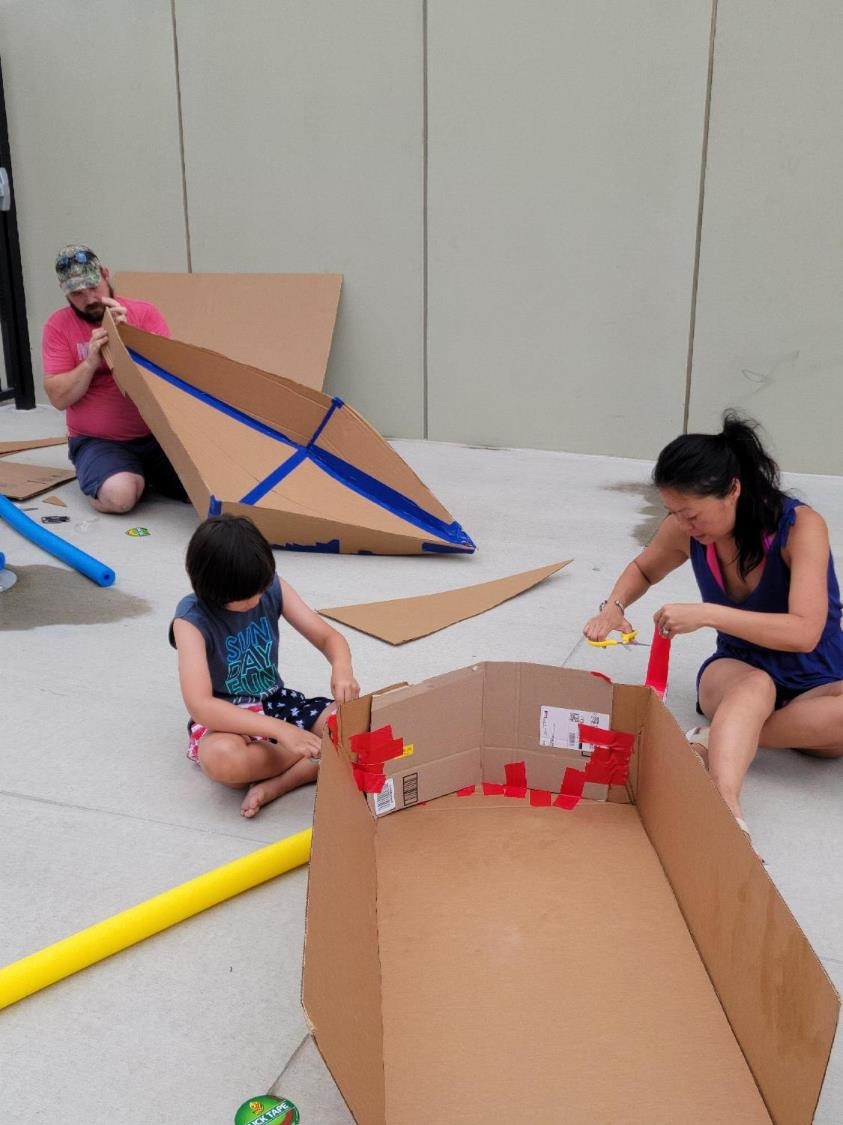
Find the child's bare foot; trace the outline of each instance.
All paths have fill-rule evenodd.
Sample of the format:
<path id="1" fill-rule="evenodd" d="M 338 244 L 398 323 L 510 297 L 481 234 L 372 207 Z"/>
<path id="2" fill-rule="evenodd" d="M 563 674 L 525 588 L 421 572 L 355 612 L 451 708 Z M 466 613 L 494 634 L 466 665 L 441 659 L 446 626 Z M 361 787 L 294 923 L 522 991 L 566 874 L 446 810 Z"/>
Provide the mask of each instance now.
<path id="1" fill-rule="evenodd" d="M 295 788 L 308 783 L 315 781 L 318 775 L 318 761 L 311 759 L 302 759 L 277 776 L 252 783 L 241 805 L 241 815 L 247 818 L 253 818 L 262 807 Z"/>

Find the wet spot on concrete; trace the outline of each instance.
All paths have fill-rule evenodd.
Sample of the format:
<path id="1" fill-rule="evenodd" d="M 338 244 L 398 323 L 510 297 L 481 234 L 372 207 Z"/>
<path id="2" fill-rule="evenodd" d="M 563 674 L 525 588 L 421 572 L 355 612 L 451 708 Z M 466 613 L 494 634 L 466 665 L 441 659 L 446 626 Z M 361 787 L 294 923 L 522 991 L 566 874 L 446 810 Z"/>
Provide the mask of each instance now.
<path id="1" fill-rule="evenodd" d="M 112 623 L 131 618 L 137 618 L 152 611 L 152 604 L 146 600 L 123 592 L 118 587 L 100 588 L 75 571 L 39 564 L 24 566 L 10 566 L 17 576 L 17 582 L 12 588 L 0 594 L 0 631 L 27 630 L 56 624 L 87 625 Z"/>
<path id="2" fill-rule="evenodd" d="M 645 483 L 625 482 L 607 486 L 609 490 L 640 498 L 641 509 L 638 522 L 633 530 L 633 534 L 642 547 L 649 543 L 665 517 L 665 510 L 658 492 L 653 485 Z"/>

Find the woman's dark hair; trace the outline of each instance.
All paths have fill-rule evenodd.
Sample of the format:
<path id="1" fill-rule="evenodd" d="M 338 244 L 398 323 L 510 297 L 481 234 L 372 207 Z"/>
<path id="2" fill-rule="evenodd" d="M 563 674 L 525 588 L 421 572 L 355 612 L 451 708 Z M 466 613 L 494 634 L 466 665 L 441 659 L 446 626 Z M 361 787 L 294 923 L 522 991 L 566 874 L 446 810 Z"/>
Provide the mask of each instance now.
<path id="1" fill-rule="evenodd" d="M 718 434 L 687 434 L 674 439 L 659 455 L 651 478 L 656 488 L 669 488 L 703 497 L 712 496 L 723 498 L 728 495 L 736 478 L 740 481 L 741 489 L 736 508 L 734 537 L 738 553 L 738 570 L 743 579 L 764 557 L 764 535 L 775 531 L 781 516 L 785 493 L 781 490 L 778 466 L 766 451 L 756 433 L 757 423 L 728 410 L 723 416 L 723 430 Z"/>
<path id="2" fill-rule="evenodd" d="M 191 537 L 186 554 L 186 569 L 193 589 L 198 598 L 209 606 L 220 608 L 231 602 L 245 600 L 267 589 L 276 573 L 275 560 L 270 545 L 255 525 L 247 518 L 228 515 L 209 517 L 202 522 Z"/>

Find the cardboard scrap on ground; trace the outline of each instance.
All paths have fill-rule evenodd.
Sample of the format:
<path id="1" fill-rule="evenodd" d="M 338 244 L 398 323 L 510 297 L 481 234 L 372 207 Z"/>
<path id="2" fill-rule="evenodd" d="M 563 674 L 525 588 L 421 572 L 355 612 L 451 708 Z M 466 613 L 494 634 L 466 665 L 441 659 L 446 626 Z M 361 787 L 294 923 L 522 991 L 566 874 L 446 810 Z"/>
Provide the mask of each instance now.
<path id="1" fill-rule="evenodd" d="M 21 452 L 37 448 L 41 448 L 67 444 L 67 435 L 59 437 L 53 437 L 38 439 L 19 439 L 14 441 L 0 442 L 0 457 L 10 454 Z"/>
<path id="2" fill-rule="evenodd" d="M 323 387 L 343 276 L 338 274 L 210 274 L 122 272 L 116 277 L 115 290 L 118 295 L 149 301 L 161 309 L 175 339 L 219 352 L 237 361 L 274 373 L 321 391 Z"/>
<path id="3" fill-rule="evenodd" d="M 302 996 L 315 1040 L 355 1119 L 368 1125 L 414 1125 L 433 1116 L 456 1122 L 511 1120 L 530 1122 L 731 1122 L 800 1125 L 813 1120 L 841 1004 L 823 966 L 670 713 L 648 687 L 611 684 L 586 672 L 537 665 L 490 662 L 344 704 L 335 725 L 336 749 L 327 733 L 323 742 L 310 865 Z M 588 775 L 604 782 L 589 791 Z"/>
<path id="4" fill-rule="evenodd" d="M 12 500 L 26 500 L 74 479 L 76 475 L 72 467 L 57 469 L 3 460 L 0 460 L 0 494 Z"/>
<path id="5" fill-rule="evenodd" d="M 476 549 L 472 540 L 391 446 L 350 406 L 313 389 L 187 343 L 151 335 L 126 324 L 117 329 L 107 313 L 110 359 L 117 384 L 130 396 L 169 457 L 201 518 L 220 511 L 250 517 L 274 546 L 332 553 L 412 554 L 430 553 L 471 553 Z"/>
<path id="6" fill-rule="evenodd" d="M 565 561 L 479 584 L 427 595 L 346 606 L 318 609 L 320 614 L 387 642 L 396 645 L 428 635 L 463 620 L 480 614 L 512 598 L 536 585 L 568 564 L 571 560 Z"/>
<path id="7" fill-rule="evenodd" d="M 43 498 L 42 503 L 48 504 L 56 506 L 66 507 L 67 505 L 63 500 L 56 496 L 49 496 Z"/>

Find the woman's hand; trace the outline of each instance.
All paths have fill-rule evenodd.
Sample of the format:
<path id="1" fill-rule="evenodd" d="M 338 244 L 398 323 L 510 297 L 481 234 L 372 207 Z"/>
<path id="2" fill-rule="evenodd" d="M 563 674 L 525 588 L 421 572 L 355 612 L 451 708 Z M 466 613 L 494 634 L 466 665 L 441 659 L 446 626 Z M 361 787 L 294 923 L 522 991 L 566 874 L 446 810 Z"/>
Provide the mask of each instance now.
<path id="1" fill-rule="evenodd" d="M 594 641 L 604 641 L 612 631 L 618 631 L 622 633 L 629 633 L 633 631 L 633 627 L 615 603 L 608 602 L 600 612 L 589 620 L 584 627 L 583 634 L 587 639 Z"/>
<path id="2" fill-rule="evenodd" d="M 668 638 L 681 634 L 689 633 L 712 624 L 709 615 L 710 606 L 706 603 L 673 603 L 662 606 L 655 614 L 653 619 L 657 630 L 663 637 Z"/>

